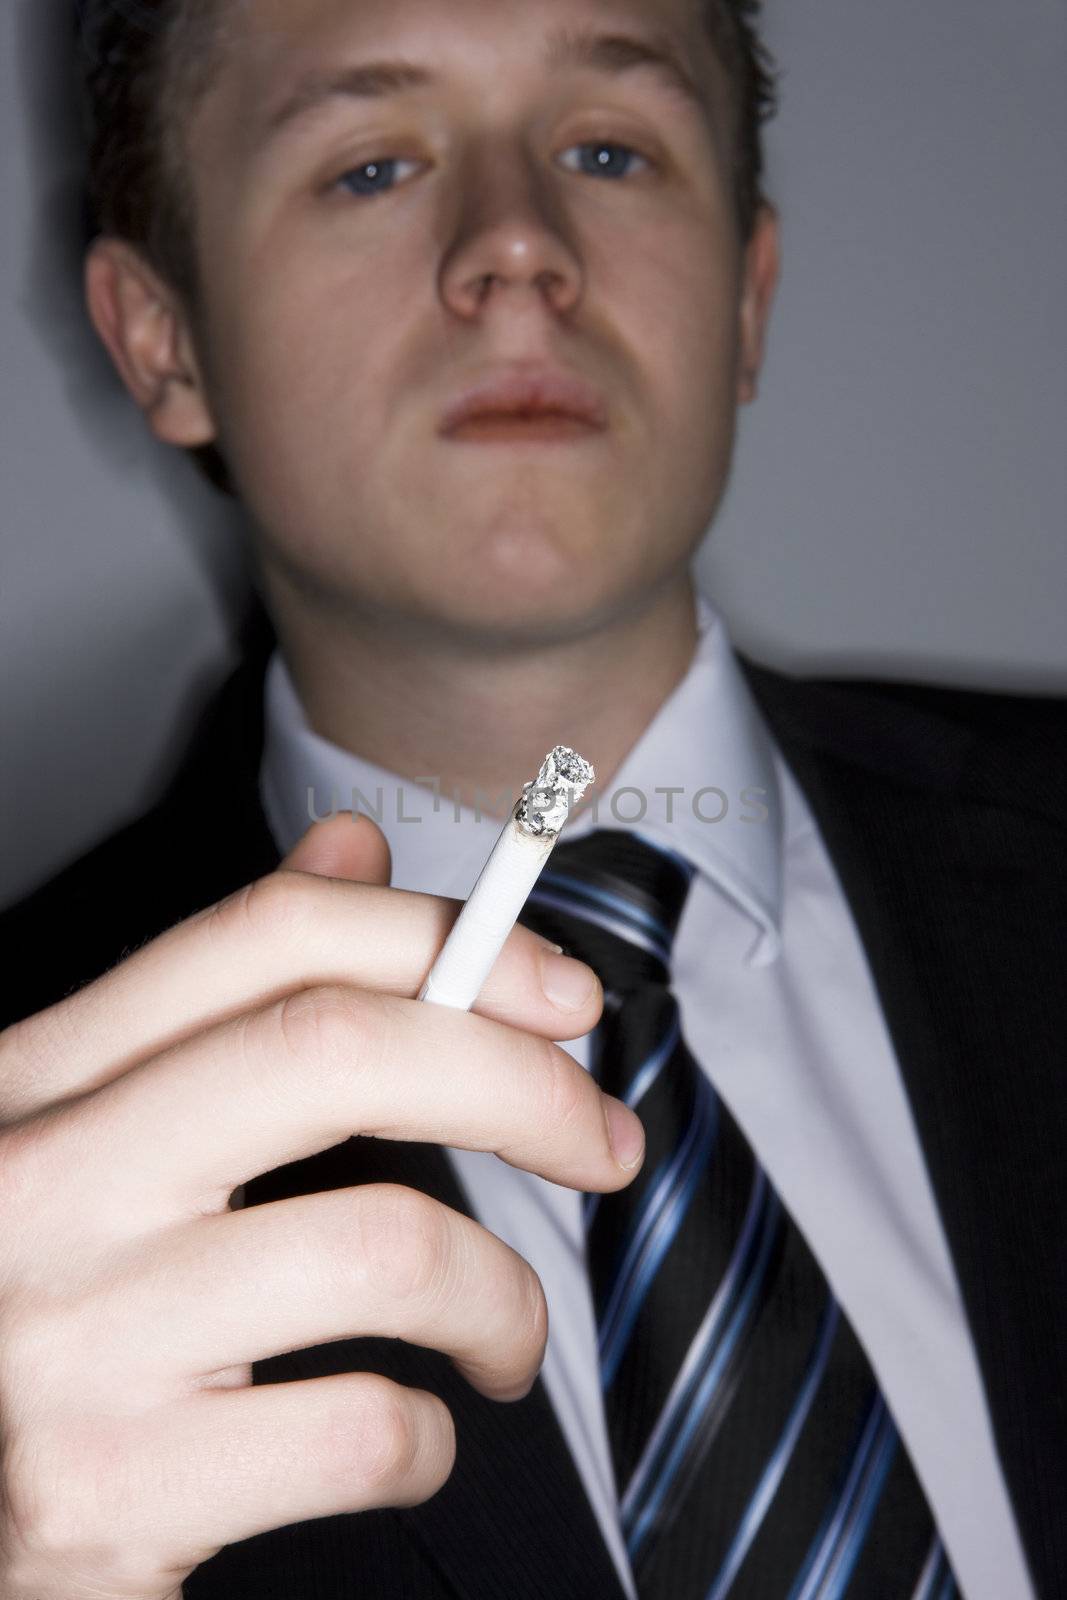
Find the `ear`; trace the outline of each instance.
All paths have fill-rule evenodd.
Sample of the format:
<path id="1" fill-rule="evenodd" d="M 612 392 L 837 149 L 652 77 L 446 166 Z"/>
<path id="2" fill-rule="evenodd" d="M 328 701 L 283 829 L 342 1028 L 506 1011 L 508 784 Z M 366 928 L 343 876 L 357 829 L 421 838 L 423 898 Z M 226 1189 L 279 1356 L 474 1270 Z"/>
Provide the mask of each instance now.
<path id="1" fill-rule="evenodd" d="M 740 357 L 738 381 L 738 404 L 745 404 L 755 399 L 764 355 L 765 337 L 780 270 L 779 229 L 777 212 L 765 202 L 758 210 L 751 237 L 745 249 L 740 306 Z"/>
<path id="2" fill-rule="evenodd" d="M 218 433 L 207 399 L 188 324 L 188 318 L 178 296 L 131 245 L 115 237 L 103 236 L 92 243 L 85 261 L 85 297 L 92 322 L 133 399 L 143 411 L 155 436 L 165 442 L 186 448 L 211 443 Z"/>

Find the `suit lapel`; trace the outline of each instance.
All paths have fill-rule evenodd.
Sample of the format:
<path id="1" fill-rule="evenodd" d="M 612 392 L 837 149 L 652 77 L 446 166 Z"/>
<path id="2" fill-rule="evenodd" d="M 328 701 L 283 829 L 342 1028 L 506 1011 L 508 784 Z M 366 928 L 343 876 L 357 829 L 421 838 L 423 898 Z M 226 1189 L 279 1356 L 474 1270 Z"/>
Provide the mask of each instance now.
<path id="1" fill-rule="evenodd" d="M 1061 946 L 1053 930 L 1064 930 L 1060 798 L 1050 792 L 1044 737 L 1051 737 L 1057 713 L 1032 702 L 1011 709 L 997 696 L 961 715 L 963 695 L 888 686 L 797 683 L 742 660 L 751 686 L 819 824 L 857 924 L 897 1055 L 956 1269 L 989 1400 L 1000 1457 L 1035 1573 L 1066 1572 L 1060 1484 L 1048 1465 L 1067 1460 L 1067 1367 L 1057 1333 L 1067 1296 L 1062 1252 L 1067 1226 L 1062 1140 L 1065 1094 L 1061 1041 L 1067 1032 Z M 976 737 L 975 717 L 984 713 L 987 724 Z"/>

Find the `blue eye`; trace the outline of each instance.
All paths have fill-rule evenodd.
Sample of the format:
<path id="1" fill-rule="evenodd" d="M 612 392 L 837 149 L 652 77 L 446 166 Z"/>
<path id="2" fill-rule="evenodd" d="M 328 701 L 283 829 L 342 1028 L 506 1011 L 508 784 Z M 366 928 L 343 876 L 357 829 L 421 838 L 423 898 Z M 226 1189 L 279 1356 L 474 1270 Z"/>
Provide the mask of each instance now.
<path id="1" fill-rule="evenodd" d="M 355 197 L 370 198 L 387 192 L 395 186 L 398 168 L 418 166 L 418 163 L 393 157 L 375 158 L 347 170 L 335 182 Z M 648 164 L 647 159 L 638 152 L 623 144 L 600 140 L 590 140 L 571 146 L 565 154 L 575 151 L 592 154 L 593 160 L 588 163 L 582 162 L 579 170 L 585 175 L 616 178 L 628 176 L 632 161 Z"/>
<path id="2" fill-rule="evenodd" d="M 590 140 L 574 145 L 570 149 L 586 152 L 592 152 L 594 159 L 590 165 L 582 165 L 581 169 L 585 175 L 617 177 L 627 176 L 627 173 L 619 170 L 620 164 L 617 157 L 621 156 L 625 165 L 633 158 L 642 163 L 647 159 L 628 146 L 610 141 Z"/>
<path id="3" fill-rule="evenodd" d="M 362 197 L 370 197 L 385 192 L 392 187 L 397 167 L 417 165 L 411 162 L 405 162 L 398 158 L 383 158 L 366 162 L 345 172 L 337 181 L 353 194 Z"/>

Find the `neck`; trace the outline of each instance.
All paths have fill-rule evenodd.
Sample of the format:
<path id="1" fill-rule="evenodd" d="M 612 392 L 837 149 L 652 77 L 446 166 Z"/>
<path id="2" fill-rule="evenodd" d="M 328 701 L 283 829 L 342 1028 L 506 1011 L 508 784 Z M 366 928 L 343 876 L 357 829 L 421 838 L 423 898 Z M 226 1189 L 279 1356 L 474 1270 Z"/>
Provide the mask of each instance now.
<path id="1" fill-rule="evenodd" d="M 593 763 L 601 792 L 690 666 L 697 638 L 693 584 L 687 574 L 637 609 L 578 637 L 491 648 L 434 637 L 378 619 L 361 618 L 358 627 L 274 602 L 275 622 L 282 651 L 312 729 L 324 738 L 405 779 L 440 780 L 441 792 L 490 814 L 503 815 L 553 745 L 570 745 Z"/>

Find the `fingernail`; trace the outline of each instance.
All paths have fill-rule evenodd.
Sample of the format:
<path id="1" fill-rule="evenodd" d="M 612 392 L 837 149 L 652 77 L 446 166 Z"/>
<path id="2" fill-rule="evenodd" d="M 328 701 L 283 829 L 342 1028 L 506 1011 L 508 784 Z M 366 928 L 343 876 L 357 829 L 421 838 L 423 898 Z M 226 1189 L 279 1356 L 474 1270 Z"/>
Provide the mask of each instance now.
<path id="1" fill-rule="evenodd" d="M 582 962 L 558 953 L 545 952 L 541 963 L 543 991 L 549 1000 L 559 1009 L 570 1012 L 579 1010 L 588 1003 L 594 992 L 597 980 L 591 969 Z"/>
<path id="2" fill-rule="evenodd" d="M 619 1100 L 607 1094 L 602 1094 L 609 1139 L 615 1158 L 624 1170 L 632 1170 L 638 1163 L 644 1151 L 645 1139 L 643 1127 L 639 1118 Z"/>

